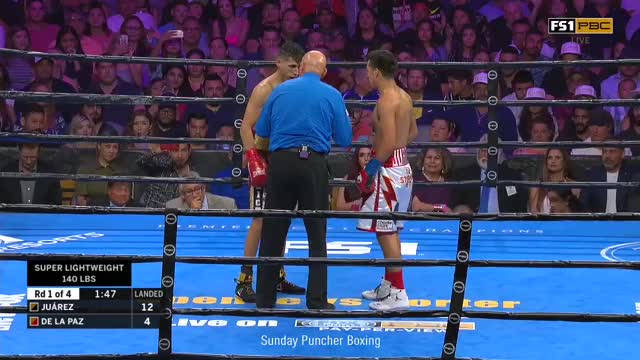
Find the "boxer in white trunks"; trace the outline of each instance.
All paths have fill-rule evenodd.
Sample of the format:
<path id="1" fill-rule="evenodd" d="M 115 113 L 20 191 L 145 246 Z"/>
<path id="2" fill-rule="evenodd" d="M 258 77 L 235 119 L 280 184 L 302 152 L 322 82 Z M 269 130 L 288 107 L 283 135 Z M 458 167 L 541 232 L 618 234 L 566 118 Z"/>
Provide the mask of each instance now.
<path id="1" fill-rule="evenodd" d="M 407 212 L 410 203 L 413 183 L 412 171 L 408 160 L 406 146 L 417 137 L 417 127 L 413 114 L 413 103 L 411 97 L 395 83 L 394 76 L 397 67 L 397 63 L 393 54 L 385 50 L 377 50 L 369 53 L 367 68 L 369 80 L 373 87 L 379 91 L 380 96 L 373 114 L 374 136 L 372 158 L 360 175 L 359 180 L 363 199 L 361 212 Z M 366 299 L 373 300 L 369 307 L 375 310 L 397 310 L 409 308 L 409 300 L 404 284 L 402 267 L 385 267 L 385 276 L 381 284 L 373 290 L 363 292 L 362 296 Z M 401 244 L 398 233 L 402 228 L 402 223 L 391 220 L 379 220 L 361 219 L 357 229 L 376 233 L 378 241 L 383 251 L 385 259 L 401 259 Z"/>

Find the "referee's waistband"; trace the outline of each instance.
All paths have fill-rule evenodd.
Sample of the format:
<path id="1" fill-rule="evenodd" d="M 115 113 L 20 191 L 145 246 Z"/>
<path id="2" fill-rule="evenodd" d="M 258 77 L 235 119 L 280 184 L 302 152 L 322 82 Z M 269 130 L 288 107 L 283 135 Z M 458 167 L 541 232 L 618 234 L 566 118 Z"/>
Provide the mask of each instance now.
<path id="1" fill-rule="evenodd" d="M 301 148 L 298 147 L 294 148 L 280 149 L 273 151 L 272 152 L 272 153 L 283 152 L 293 152 L 298 153 L 300 149 Z M 319 152 L 309 148 L 309 153 L 319 155 L 325 156 L 329 154 L 324 152 Z"/>

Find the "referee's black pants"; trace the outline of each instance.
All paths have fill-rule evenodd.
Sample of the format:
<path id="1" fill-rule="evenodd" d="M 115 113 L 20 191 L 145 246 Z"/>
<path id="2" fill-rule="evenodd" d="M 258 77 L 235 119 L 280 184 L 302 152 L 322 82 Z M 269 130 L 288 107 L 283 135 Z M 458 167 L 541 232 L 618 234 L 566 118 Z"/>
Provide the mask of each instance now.
<path id="1" fill-rule="evenodd" d="M 308 159 L 300 159 L 297 150 L 294 151 L 279 151 L 272 153 L 269 161 L 268 178 L 266 193 L 266 209 L 294 210 L 297 203 L 299 210 L 327 210 L 329 206 L 328 193 L 328 187 L 329 175 L 326 155 L 311 153 Z M 283 253 L 289 228 L 292 220 L 288 218 L 280 218 L 264 217 L 259 252 L 259 257 L 280 257 Z M 279 277 L 280 265 L 258 265 L 257 278 L 256 304 L 258 308 L 270 308 L 276 305 L 276 288 Z M 306 300 L 307 307 L 311 309 L 324 308 L 327 302 L 327 265 L 310 265 L 309 270 Z M 309 257 L 327 257 L 326 240 L 326 219 L 316 219 L 306 218 L 304 222 L 307 233 L 309 245 Z"/>

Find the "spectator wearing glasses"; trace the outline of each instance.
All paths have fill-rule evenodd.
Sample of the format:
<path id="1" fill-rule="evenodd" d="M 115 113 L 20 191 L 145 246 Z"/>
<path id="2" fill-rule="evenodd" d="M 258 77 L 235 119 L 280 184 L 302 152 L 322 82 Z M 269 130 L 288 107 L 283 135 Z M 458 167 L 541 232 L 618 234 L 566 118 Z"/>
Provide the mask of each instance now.
<path id="1" fill-rule="evenodd" d="M 201 183 L 187 183 L 179 185 L 179 189 L 180 197 L 171 200 L 166 203 L 166 208 L 175 209 L 207 210 L 218 209 L 223 209 L 232 210 L 237 209 L 235 200 L 231 198 L 214 195 L 205 191 L 205 185 Z M 196 172 L 191 172 L 188 177 L 194 179 L 194 180 L 200 177 Z"/>

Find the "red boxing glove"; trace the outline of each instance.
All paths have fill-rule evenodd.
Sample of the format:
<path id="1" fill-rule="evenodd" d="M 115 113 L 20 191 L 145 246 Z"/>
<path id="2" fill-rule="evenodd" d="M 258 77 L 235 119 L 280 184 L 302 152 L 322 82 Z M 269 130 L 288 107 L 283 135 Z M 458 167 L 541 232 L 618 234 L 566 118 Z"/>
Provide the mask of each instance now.
<path id="1" fill-rule="evenodd" d="M 365 170 L 361 170 L 361 171 L 356 180 L 357 183 L 361 192 L 362 196 L 365 196 L 371 194 L 374 190 L 374 186 L 368 187 L 367 188 L 367 184 L 369 177 Z"/>
<path id="2" fill-rule="evenodd" d="M 267 180 L 267 164 L 264 158 L 257 149 L 251 149 L 246 152 L 246 154 L 249 173 L 249 177 L 250 185 L 254 187 L 262 187 L 266 186 Z"/>

